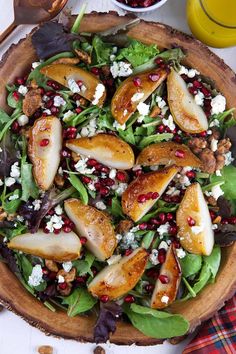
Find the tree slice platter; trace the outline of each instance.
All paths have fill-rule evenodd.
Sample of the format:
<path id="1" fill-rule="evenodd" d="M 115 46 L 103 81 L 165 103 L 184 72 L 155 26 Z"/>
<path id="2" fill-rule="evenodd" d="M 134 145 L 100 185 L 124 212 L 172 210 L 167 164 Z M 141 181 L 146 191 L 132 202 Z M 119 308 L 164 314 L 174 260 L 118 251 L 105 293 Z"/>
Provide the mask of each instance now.
<path id="1" fill-rule="evenodd" d="M 84 342 L 93 342 L 93 327 L 97 318 L 91 316 L 85 316 L 70 318 L 63 311 L 52 312 L 24 289 L 15 276 L 4 263 L 0 262 L 0 303 L 20 316 L 29 323 L 49 334 L 60 337 L 78 340 Z M 142 21 L 129 32 L 130 36 L 146 43 L 155 43 L 161 48 L 181 47 L 187 55 L 184 63 L 191 66 L 213 80 L 217 89 L 225 95 L 229 108 L 236 106 L 236 75 L 225 63 L 204 45 L 192 37 L 163 24 Z M 197 297 L 184 302 L 175 303 L 171 307 L 171 312 L 182 314 L 190 323 L 190 333 L 194 330 L 198 325 L 209 318 L 224 305 L 225 301 L 235 294 L 236 286 L 236 261 L 236 242 L 233 246 L 222 249 L 222 262 L 215 283 L 208 285 Z M 16 45 L 12 45 L 0 63 L 0 106 L 7 109 L 5 85 L 13 82 L 17 76 L 21 76 L 29 70 L 32 62 L 38 60 L 31 43 L 31 33 Z M 127 16 L 120 17 L 114 11 L 109 13 L 92 13 L 85 16 L 82 23 L 81 31 L 92 32 L 97 32 L 107 29 L 112 26 L 127 22 L 131 18 Z M 118 322 L 117 329 L 109 341 L 118 344 L 154 345 L 163 342 L 144 335 L 129 324 L 124 322 Z M 75 18 L 70 18 L 72 23 Z"/>

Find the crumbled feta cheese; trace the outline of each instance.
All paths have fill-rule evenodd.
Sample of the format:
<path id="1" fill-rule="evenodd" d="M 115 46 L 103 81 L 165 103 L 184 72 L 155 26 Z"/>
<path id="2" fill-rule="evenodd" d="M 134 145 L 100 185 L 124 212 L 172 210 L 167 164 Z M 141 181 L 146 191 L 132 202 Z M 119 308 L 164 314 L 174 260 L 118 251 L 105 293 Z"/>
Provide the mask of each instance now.
<path id="1" fill-rule="evenodd" d="M 181 259 L 182 257 L 183 259 L 186 255 L 186 252 L 181 248 L 177 248 L 176 251 L 177 257 Z"/>
<path id="2" fill-rule="evenodd" d="M 61 166 L 60 166 L 58 170 L 58 174 L 61 176 L 63 176 L 63 170 Z"/>
<path id="3" fill-rule="evenodd" d="M 91 182 L 87 185 L 90 190 L 92 191 L 96 191 L 96 187 L 94 186 L 94 182 L 93 181 Z"/>
<path id="4" fill-rule="evenodd" d="M 33 70 L 34 69 L 40 65 L 42 63 L 40 62 L 33 62 L 32 65 Z"/>
<path id="5" fill-rule="evenodd" d="M 189 69 L 191 70 L 188 70 L 188 72 L 187 76 L 190 78 L 192 78 L 196 76 L 194 75 L 199 75 L 200 74 L 197 70 L 193 69 Z"/>
<path id="6" fill-rule="evenodd" d="M 114 168 L 110 170 L 109 174 L 109 178 L 114 179 L 116 176 L 116 172 L 117 174 L 116 168 L 115 170 Z"/>
<path id="7" fill-rule="evenodd" d="M 165 235 L 163 234 L 168 234 L 170 226 L 170 225 L 168 222 L 164 224 L 159 226 L 157 229 L 157 231 L 160 235 L 161 236 Z"/>
<path id="8" fill-rule="evenodd" d="M 86 87 L 84 85 L 80 86 L 79 86 L 73 78 L 69 78 L 67 82 L 69 88 L 71 92 L 76 93 L 80 93 L 82 90 L 82 92 L 86 91 Z"/>
<path id="9" fill-rule="evenodd" d="M 152 264 L 155 265 L 159 264 L 158 257 L 158 250 L 156 249 L 152 249 L 152 251 L 150 255 L 149 254 L 149 259 Z"/>
<path id="10" fill-rule="evenodd" d="M 116 192 L 118 196 L 121 196 L 124 192 L 127 189 L 128 185 L 127 183 L 120 183 L 113 185 L 112 188 Z"/>
<path id="11" fill-rule="evenodd" d="M 132 233 L 139 231 L 140 229 L 139 225 L 138 225 L 134 227 L 133 227 L 128 231 L 130 232 L 134 232 Z"/>
<path id="12" fill-rule="evenodd" d="M 182 186 L 183 187 L 188 187 L 191 183 L 189 178 L 185 175 L 180 175 L 179 178 L 177 174 L 178 181 Z"/>
<path id="13" fill-rule="evenodd" d="M 163 297 L 162 295 L 161 302 L 167 304 L 168 304 L 169 300 L 169 297 L 165 295 Z"/>
<path id="14" fill-rule="evenodd" d="M 61 275 L 59 275 L 58 278 L 58 283 L 64 283 L 65 282 L 65 278 Z"/>
<path id="15" fill-rule="evenodd" d="M 216 95 L 211 101 L 211 105 L 212 109 L 211 110 L 211 114 L 218 114 L 224 112 L 224 111 L 226 108 L 226 100 L 224 96 L 220 94 Z"/>
<path id="16" fill-rule="evenodd" d="M 61 229 L 64 223 L 64 220 L 63 222 L 62 217 L 55 214 L 54 214 L 46 224 L 46 228 L 52 233 L 54 230 L 55 229 Z"/>
<path id="17" fill-rule="evenodd" d="M 126 116 L 128 114 L 128 110 L 126 108 L 123 113 L 123 116 Z"/>
<path id="18" fill-rule="evenodd" d="M 212 194 L 212 195 L 216 201 L 220 196 L 224 195 L 224 193 L 220 186 L 221 185 L 215 185 L 217 186 L 213 186 L 211 190 Z"/>
<path id="19" fill-rule="evenodd" d="M 56 95 L 55 97 L 54 95 L 54 106 L 57 107 L 64 106 L 66 105 L 66 101 L 60 96 Z"/>
<path id="20" fill-rule="evenodd" d="M 210 135 L 212 135 L 212 130 L 207 130 L 207 134 Z"/>
<path id="21" fill-rule="evenodd" d="M 162 121 L 162 122 L 165 126 L 169 127 L 170 130 L 174 130 L 176 126 L 175 126 L 172 115 L 169 115 L 168 119 L 165 119 L 165 117 Z"/>
<path id="22" fill-rule="evenodd" d="M 158 249 L 165 249 L 167 251 L 168 250 L 168 246 L 167 242 L 163 241 L 162 240 L 158 247 Z"/>
<path id="23" fill-rule="evenodd" d="M 16 219 L 18 220 L 16 221 L 23 222 L 24 221 L 24 217 L 23 216 L 17 215 Z"/>
<path id="24" fill-rule="evenodd" d="M 104 202 L 102 201 L 100 201 L 95 204 L 95 205 L 97 209 L 101 210 L 105 210 L 106 208 L 106 206 Z"/>
<path id="25" fill-rule="evenodd" d="M 205 191 L 204 194 L 209 197 L 212 196 L 212 192 L 208 191 Z"/>
<path id="26" fill-rule="evenodd" d="M 16 181 L 15 178 L 9 177 L 5 179 L 5 185 L 8 187 L 12 186 Z"/>
<path id="27" fill-rule="evenodd" d="M 232 152 L 230 151 L 224 154 L 225 160 L 225 165 L 227 166 L 231 164 L 234 160 L 234 158 L 232 156 Z"/>
<path id="28" fill-rule="evenodd" d="M 137 102 L 141 100 L 144 96 L 144 92 L 138 92 L 134 94 L 131 98 L 131 102 Z"/>
<path id="29" fill-rule="evenodd" d="M 30 275 L 28 280 L 28 284 L 33 287 L 39 286 L 40 284 L 43 280 L 43 273 L 41 265 L 38 264 L 33 267 L 31 275 Z"/>
<path id="30" fill-rule="evenodd" d="M 87 127 L 83 127 L 80 132 L 81 136 L 83 137 L 87 137 L 89 134 L 89 129 Z"/>
<path id="31" fill-rule="evenodd" d="M 73 265 L 71 261 L 66 261 L 68 262 L 64 262 L 63 261 L 62 266 L 65 272 L 68 272 L 66 273 L 70 272 L 71 268 L 72 270 Z"/>
<path id="32" fill-rule="evenodd" d="M 110 54 L 110 60 L 113 61 L 114 61 L 116 57 L 113 53 L 111 56 Z"/>
<path id="33" fill-rule="evenodd" d="M 166 105 L 165 99 L 164 101 L 161 96 L 156 96 L 156 102 L 159 108 L 161 109 L 165 107 Z"/>
<path id="34" fill-rule="evenodd" d="M 167 195 L 174 196 L 179 196 L 180 194 L 180 190 L 176 189 L 176 188 L 174 185 L 173 187 L 169 187 L 166 193 Z"/>
<path id="35" fill-rule="evenodd" d="M 183 66 L 180 66 L 180 70 L 178 71 L 179 75 L 184 75 L 182 74 L 188 75 L 188 70 L 185 66 L 181 65 Z"/>
<path id="36" fill-rule="evenodd" d="M 115 62 L 115 60 L 110 68 L 111 73 L 113 77 L 113 78 L 120 77 L 125 77 L 130 76 L 133 72 L 133 70 L 131 68 L 131 64 L 122 61 L 118 62 Z"/>
<path id="37" fill-rule="evenodd" d="M 145 116 L 149 114 L 150 107 L 149 105 L 142 102 L 141 102 L 137 105 L 137 109 L 139 113 L 143 116 Z"/>
<path id="38" fill-rule="evenodd" d="M 51 111 L 48 109 L 44 110 L 43 111 L 44 114 L 51 115 Z"/>
<path id="39" fill-rule="evenodd" d="M 18 179 L 20 176 L 20 171 L 19 162 L 16 162 L 11 166 L 10 177 L 12 177 L 16 179 Z"/>
<path id="40" fill-rule="evenodd" d="M 122 239 L 122 235 L 120 234 L 116 234 L 116 238 L 119 243 Z"/>
<path id="41" fill-rule="evenodd" d="M 36 211 L 40 210 L 42 201 L 38 199 L 37 199 L 33 201 L 32 204 L 34 206 L 34 210 Z"/>
<path id="42" fill-rule="evenodd" d="M 103 84 L 99 83 L 96 87 L 95 94 L 94 94 L 92 103 L 93 105 L 97 105 L 98 104 L 100 99 L 103 95 L 105 91 L 105 86 Z"/>
<path id="43" fill-rule="evenodd" d="M 191 229 L 194 234 L 198 234 L 204 230 L 204 224 L 199 224 L 201 225 L 196 225 L 191 227 Z"/>
<path id="44" fill-rule="evenodd" d="M 118 49 L 115 45 L 112 49 L 112 51 L 115 55 L 117 53 Z"/>
<path id="45" fill-rule="evenodd" d="M 28 124 L 29 120 L 28 116 L 27 116 L 23 114 L 24 115 L 22 115 L 17 119 L 18 123 L 20 126 L 24 126 L 24 125 Z"/>
<path id="46" fill-rule="evenodd" d="M 26 86 L 22 85 L 20 85 L 18 89 L 18 92 L 24 96 L 25 96 L 28 91 L 28 88 Z"/>
<path id="47" fill-rule="evenodd" d="M 88 158 L 85 158 L 81 156 L 80 160 L 76 163 L 74 167 L 75 167 L 76 171 L 80 172 L 82 174 L 91 174 L 93 173 L 95 169 L 94 167 L 90 168 L 88 168 L 86 163 L 88 160 Z"/>
<path id="48" fill-rule="evenodd" d="M 216 176 L 222 176 L 221 171 L 220 170 L 216 170 L 215 174 L 216 172 Z"/>
<path id="49" fill-rule="evenodd" d="M 213 152 L 217 151 L 218 139 L 217 141 L 214 137 L 211 141 L 211 149 Z"/>
<path id="50" fill-rule="evenodd" d="M 75 113 L 70 110 L 69 109 L 66 113 L 65 112 L 62 120 L 65 122 L 66 122 L 70 119 L 69 118 L 75 115 Z"/>
<path id="51" fill-rule="evenodd" d="M 214 119 L 209 125 L 209 127 L 215 127 L 213 126 L 219 127 L 220 125 L 220 123 L 218 119 Z"/>
<path id="52" fill-rule="evenodd" d="M 15 200 L 19 199 L 19 194 L 17 193 L 15 194 L 14 194 L 10 196 L 9 197 L 8 199 L 10 200 L 8 201 Z"/>
<path id="53" fill-rule="evenodd" d="M 126 124 L 125 123 L 121 125 L 122 124 L 120 124 L 116 121 L 114 121 L 113 126 L 114 128 L 118 130 L 118 129 L 125 130 L 126 128 Z"/>
<path id="54" fill-rule="evenodd" d="M 58 215 L 62 215 L 63 214 L 63 210 L 61 206 L 59 204 L 54 208 L 56 209 L 54 209 L 56 214 Z"/>
<path id="55" fill-rule="evenodd" d="M 136 165 L 131 169 L 134 171 L 140 170 L 141 169 L 141 165 Z"/>
<path id="56" fill-rule="evenodd" d="M 194 100 L 197 105 L 202 106 L 203 106 L 204 100 L 204 95 L 203 93 L 199 91 L 194 97 Z"/>
<path id="57" fill-rule="evenodd" d="M 216 224 L 212 224 L 212 230 L 214 230 L 218 229 L 218 225 Z"/>
<path id="58" fill-rule="evenodd" d="M 108 265 L 111 265 L 117 263 L 122 258 L 120 254 L 116 255 L 113 255 L 108 259 L 107 260 Z"/>

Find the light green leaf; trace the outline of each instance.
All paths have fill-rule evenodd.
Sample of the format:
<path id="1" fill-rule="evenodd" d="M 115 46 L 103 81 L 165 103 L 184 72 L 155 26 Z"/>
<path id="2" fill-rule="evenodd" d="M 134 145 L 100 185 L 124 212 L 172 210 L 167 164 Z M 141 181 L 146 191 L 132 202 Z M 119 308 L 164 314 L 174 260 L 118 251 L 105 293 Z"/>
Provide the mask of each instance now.
<path id="1" fill-rule="evenodd" d="M 155 44 L 149 45 L 147 45 L 141 42 L 136 40 L 132 40 L 129 46 L 126 48 L 121 49 L 116 59 L 116 60 L 120 60 L 125 59 L 129 61 L 133 67 L 136 67 L 141 65 L 145 63 L 155 56 L 160 52 Z"/>
<path id="2" fill-rule="evenodd" d="M 68 311 L 67 313 L 69 317 L 73 317 L 81 313 L 85 312 L 89 310 L 94 306 L 97 301 L 97 300 L 90 295 L 86 289 L 82 288 L 76 288 L 68 297 L 64 297 L 62 303 L 68 305 Z"/>
<path id="3" fill-rule="evenodd" d="M 73 174 L 69 172 L 69 177 L 68 179 L 72 185 L 79 193 L 81 199 L 83 203 L 84 204 L 88 204 L 88 194 L 86 189 L 83 184 L 78 177 Z"/>

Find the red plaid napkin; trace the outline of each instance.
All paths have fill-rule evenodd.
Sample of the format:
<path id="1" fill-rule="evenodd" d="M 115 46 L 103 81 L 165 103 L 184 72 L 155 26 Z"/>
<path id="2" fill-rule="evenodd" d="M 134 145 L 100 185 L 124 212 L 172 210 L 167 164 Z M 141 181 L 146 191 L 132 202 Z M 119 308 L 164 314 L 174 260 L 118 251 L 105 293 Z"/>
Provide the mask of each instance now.
<path id="1" fill-rule="evenodd" d="M 198 334 L 189 344 L 183 352 L 183 354 L 189 354 L 187 353 L 196 354 L 236 354 L 236 294 L 232 299 L 228 301 L 224 307 L 210 320 L 205 323 Z"/>

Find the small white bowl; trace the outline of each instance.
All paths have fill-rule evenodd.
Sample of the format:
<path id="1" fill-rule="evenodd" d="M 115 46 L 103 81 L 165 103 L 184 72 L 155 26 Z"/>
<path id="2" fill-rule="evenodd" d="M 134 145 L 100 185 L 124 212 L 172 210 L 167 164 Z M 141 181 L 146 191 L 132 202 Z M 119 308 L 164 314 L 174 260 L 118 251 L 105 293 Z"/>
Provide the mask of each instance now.
<path id="1" fill-rule="evenodd" d="M 167 0 L 162 0 L 155 4 L 148 7 L 133 8 L 133 7 L 125 5 L 126 4 L 121 3 L 116 0 L 111 0 L 115 5 L 123 9 L 124 10 L 132 12 L 142 13 L 152 11 L 160 7 L 165 4 Z"/>

